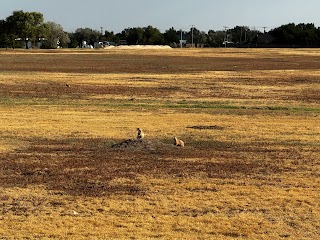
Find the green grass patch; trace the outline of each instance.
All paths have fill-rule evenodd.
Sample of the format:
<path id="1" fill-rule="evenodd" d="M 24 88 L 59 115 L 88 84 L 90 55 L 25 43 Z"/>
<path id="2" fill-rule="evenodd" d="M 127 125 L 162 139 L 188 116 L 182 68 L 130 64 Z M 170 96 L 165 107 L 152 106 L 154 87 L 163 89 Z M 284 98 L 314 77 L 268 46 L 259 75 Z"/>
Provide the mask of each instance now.
<path id="1" fill-rule="evenodd" d="M 320 112 L 320 108 L 314 107 L 301 107 L 279 106 L 250 106 L 227 104 L 224 102 L 220 102 L 216 101 L 212 102 L 188 101 L 182 101 L 176 102 L 165 100 L 161 101 L 157 100 L 142 100 L 112 99 L 93 100 L 91 99 L 74 99 L 67 97 L 51 97 L 41 98 L 19 97 L 0 97 L 0 106 L 56 106 L 85 107 L 89 106 L 109 108 L 132 109 L 144 109 L 149 110 L 166 109 L 189 110 L 208 110 L 212 109 L 233 110 L 246 110 L 262 112 L 276 111 L 279 112 L 313 112 L 318 113 Z"/>

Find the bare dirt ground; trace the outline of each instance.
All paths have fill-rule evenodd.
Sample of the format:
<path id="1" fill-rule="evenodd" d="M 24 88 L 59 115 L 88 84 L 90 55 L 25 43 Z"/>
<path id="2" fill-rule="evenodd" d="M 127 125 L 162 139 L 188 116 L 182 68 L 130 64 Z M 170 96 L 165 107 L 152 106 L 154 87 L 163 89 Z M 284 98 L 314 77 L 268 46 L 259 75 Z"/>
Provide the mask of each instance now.
<path id="1" fill-rule="evenodd" d="M 0 239 L 50 238 L 67 239 L 108 239 L 112 238 L 131 239 L 316 239 L 320 234 L 319 175 L 320 144 L 320 51 L 316 49 L 308 50 L 273 50 L 227 49 L 179 50 L 162 50 L 34 51 L 0 50 L 0 226 Z M 134 140 L 136 127 L 141 127 L 146 133 L 145 140 Z M 183 149 L 173 145 L 173 136 L 181 137 L 187 143 Z"/>

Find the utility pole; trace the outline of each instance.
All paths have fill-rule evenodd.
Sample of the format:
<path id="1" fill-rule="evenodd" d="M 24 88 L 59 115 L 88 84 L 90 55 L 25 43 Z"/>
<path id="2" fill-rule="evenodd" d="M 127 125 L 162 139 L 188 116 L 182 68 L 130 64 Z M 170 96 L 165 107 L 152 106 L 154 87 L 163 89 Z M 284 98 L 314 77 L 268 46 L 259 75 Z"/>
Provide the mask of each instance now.
<path id="1" fill-rule="evenodd" d="M 266 28 L 268 27 L 263 27 L 264 31 L 265 34 L 266 32 Z"/>
<path id="2" fill-rule="evenodd" d="M 180 30 L 181 34 L 180 47 L 182 48 L 183 34 L 183 32 L 181 28 Z"/>
<path id="3" fill-rule="evenodd" d="M 191 25 L 192 29 L 192 49 L 193 47 L 194 38 L 193 35 L 194 25 Z"/>
<path id="4" fill-rule="evenodd" d="M 245 44 L 247 41 L 247 31 L 250 29 L 248 27 L 244 27 L 245 31 Z"/>
<path id="5" fill-rule="evenodd" d="M 228 27 L 224 26 L 225 34 L 224 45 L 225 43 L 225 49 L 227 46 L 227 31 Z"/>

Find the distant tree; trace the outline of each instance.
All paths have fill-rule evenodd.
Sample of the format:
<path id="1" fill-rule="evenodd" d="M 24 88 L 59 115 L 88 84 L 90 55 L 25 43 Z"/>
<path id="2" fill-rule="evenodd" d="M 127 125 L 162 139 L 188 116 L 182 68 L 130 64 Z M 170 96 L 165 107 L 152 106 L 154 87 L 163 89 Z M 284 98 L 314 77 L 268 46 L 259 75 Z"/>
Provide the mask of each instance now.
<path id="1" fill-rule="evenodd" d="M 143 28 L 139 27 L 135 28 L 128 28 L 123 31 L 126 31 L 122 34 L 127 37 L 125 39 L 129 45 L 143 44 L 144 32 Z"/>
<path id="2" fill-rule="evenodd" d="M 6 49 L 9 45 L 10 47 L 10 42 L 5 20 L 0 20 L 0 47 L 3 48 L 1 47 L 6 47 Z"/>
<path id="3" fill-rule="evenodd" d="M 124 29 L 122 32 L 116 35 L 119 39 L 124 40 L 126 40 L 129 45 L 137 45 L 135 44 L 147 45 L 164 44 L 165 42 L 164 36 L 158 29 L 151 26 L 147 26 L 149 27 L 140 28 L 142 27 L 130 28 Z"/>
<path id="4" fill-rule="evenodd" d="M 115 36 L 112 30 L 110 33 L 109 31 L 105 31 L 104 35 L 102 35 L 100 40 L 105 41 L 113 41 L 114 36 Z"/>
<path id="5" fill-rule="evenodd" d="M 143 29 L 143 39 L 142 44 L 147 45 L 160 45 L 164 44 L 164 37 L 158 29 L 153 27 L 149 25 L 149 26 Z"/>
<path id="6" fill-rule="evenodd" d="M 207 35 L 204 31 L 200 31 L 199 39 L 199 43 L 202 44 L 207 44 L 208 40 L 208 36 Z"/>
<path id="7" fill-rule="evenodd" d="M 187 32 L 187 41 L 190 43 L 194 42 L 192 43 L 197 44 L 199 42 L 198 38 L 199 40 L 200 31 L 196 28 L 190 28 L 190 30 L 191 31 Z"/>
<path id="8" fill-rule="evenodd" d="M 206 33 L 197 29 L 198 28 L 191 28 L 189 32 L 187 34 L 187 41 L 190 43 L 194 42 L 194 46 L 197 46 L 197 44 L 206 44 L 208 41 L 208 37 Z"/>
<path id="9" fill-rule="evenodd" d="M 165 44 L 169 44 L 168 45 L 173 43 L 177 43 L 179 42 L 179 38 L 178 37 L 179 34 L 173 27 L 168 30 L 166 30 L 164 34 L 163 33 L 164 37 Z"/>
<path id="10" fill-rule="evenodd" d="M 28 45 L 26 42 L 31 41 L 35 44 L 36 40 L 41 37 L 45 37 L 45 28 L 43 14 L 38 12 L 32 12 L 14 11 L 12 15 L 6 18 L 6 24 L 7 34 L 12 42 L 12 38 L 20 38 L 24 40 L 27 48 Z"/>
<path id="11" fill-rule="evenodd" d="M 94 45 L 95 42 L 99 41 L 100 36 L 101 38 L 101 34 L 99 31 L 90 29 L 91 28 L 78 28 L 74 33 L 70 34 L 70 43 L 71 47 L 83 47 L 83 45 L 82 45 L 84 41 L 89 45 Z"/>
<path id="12" fill-rule="evenodd" d="M 121 32 L 116 34 L 116 37 L 120 40 L 126 40 L 126 42 L 129 34 L 127 30 L 129 29 L 124 29 L 126 30 L 122 30 Z"/>
<path id="13" fill-rule="evenodd" d="M 91 30 L 90 38 L 89 39 L 89 43 L 90 45 L 94 45 L 95 42 L 99 41 L 99 40 L 101 36 L 101 35 L 100 31 L 95 30 Z"/>
<path id="14" fill-rule="evenodd" d="M 230 41 L 236 43 L 238 43 L 243 44 L 241 43 L 246 42 L 247 38 L 246 36 L 247 32 L 249 29 L 247 27 L 241 26 L 237 26 L 233 28 L 228 30 L 228 33 L 231 34 L 231 38 Z"/>
<path id="15" fill-rule="evenodd" d="M 294 23 L 290 23 L 290 24 L 283 25 L 279 27 L 272 30 L 271 33 L 275 38 L 275 43 L 286 44 L 295 44 L 295 36 L 297 35 L 296 32 L 295 25 Z"/>
<path id="16" fill-rule="evenodd" d="M 102 41 L 114 42 L 115 44 L 119 44 L 120 40 L 120 36 L 119 38 L 118 34 L 114 34 L 114 32 L 113 31 L 109 32 L 110 31 L 105 31 L 104 36 L 103 34 L 100 38 L 100 41 L 104 42 Z"/>
<path id="17" fill-rule="evenodd" d="M 225 36 L 225 32 L 223 31 L 219 31 L 209 30 L 207 36 L 207 42 L 210 47 L 218 47 L 222 46 Z"/>
<path id="18" fill-rule="evenodd" d="M 107 31 L 103 35 L 98 31 L 87 28 L 79 28 L 73 33 L 65 33 L 61 25 L 51 22 L 44 23 L 43 14 L 38 12 L 31 12 L 15 11 L 5 19 L 0 21 L 0 47 L 17 47 L 18 39 L 23 41 L 28 48 L 30 41 L 34 47 L 40 38 L 44 43 L 43 47 L 50 48 L 56 48 L 58 44 L 62 47 L 81 47 L 85 40 L 87 44 L 92 45 L 98 41 L 110 41 L 119 44 L 121 40 L 125 40 L 129 45 L 142 44 L 171 44 L 178 43 L 180 38 L 180 32 L 172 28 L 161 34 L 160 30 L 150 25 L 146 27 L 127 28 L 117 34 Z M 183 39 L 190 43 L 193 41 L 194 45 L 203 44 L 213 47 L 217 47 L 222 46 L 224 41 L 227 40 L 239 45 L 244 44 L 250 44 L 267 43 L 266 38 L 270 43 L 288 46 L 300 46 L 311 47 L 320 46 L 320 28 L 316 28 L 313 23 L 301 23 L 297 25 L 293 23 L 290 23 L 271 30 L 268 34 L 263 34 L 259 31 L 243 26 L 237 26 L 227 31 L 217 31 L 211 30 L 206 33 L 195 28 L 191 28 L 190 31 L 184 34 Z"/>
<path id="19" fill-rule="evenodd" d="M 47 34 L 46 32 L 46 34 L 47 36 L 42 47 L 43 48 L 53 48 L 62 47 L 64 48 L 68 46 L 68 44 L 70 41 L 69 35 L 65 32 L 63 30 L 62 26 L 53 22 L 49 22 L 45 24 Z"/>
<path id="20" fill-rule="evenodd" d="M 310 23 L 306 24 L 301 23 L 301 24 L 296 25 L 298 35 L 296 38 L 296 39 L 299 44 L 303 44 L 305 46 L 314 46 L 319 45 L 319 29 L 318 29 L 314 26 L 315 25 Z"/>
<path id="21" fill-rule="evenodd" d="M 252 30 L 248 27 L 244 26 L 237 26 L 227 31 L 227 35 L 229 36 L 228 40 L 236 44 L 257 44 L 258 40 L 258 36 L 262 33 L 261 32 L 256 30 Z"/>
<path id="22" fill-rule="evenodd" d="M 307 24 L 301 23 L 297 25 L 293 23 L 288 23 L 290 24 L 283 25 L 270 31 L 270 33 L 275 39 L 274 43 L 281 44 L 299 45 L 308 47 L 309 46 L 320 46 L 320 33 L 319 28 L 315 28 L 314 24 L 309 23 Z"/>

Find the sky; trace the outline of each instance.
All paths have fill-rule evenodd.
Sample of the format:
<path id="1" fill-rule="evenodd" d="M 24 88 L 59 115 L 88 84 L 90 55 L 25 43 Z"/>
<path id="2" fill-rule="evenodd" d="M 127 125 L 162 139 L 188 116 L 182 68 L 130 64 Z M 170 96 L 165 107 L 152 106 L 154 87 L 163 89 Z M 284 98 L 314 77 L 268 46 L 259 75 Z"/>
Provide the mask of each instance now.
<path id="1" fill-rule="evenodd" d="M 78 28 L 83 28 L 87 27 L 95 30 L 112 31 L 116 33 L 120 32 L 126 28 L 133 27 L 145 27 L 149 25 L 157 28 L 162 32 L 172 27 L 177 30 L 181 29 L 186 31 L 191 29 L 192 26 L 202 31 L 214 30 L 216 31 L 225 29 L 224 27 L 232 28 L 236 26 L 247 26 L 251 29 L 263 31 L 264 27 L 268 31 L 284 24 L 293 23 L 314 23 L 318 28 L 320 25 L 320 13 L 319 15 L 320 4 L 320 0 L 155 0 L 84 0 L 0 0 L 0 19 L 4 19 L 9 16 L 16 10 L 22 10 L 26 12 L 41 12 L 44 16 L 46 22 L 50 21 L 60 24 L 66 32 L 73 32 Z"/>

